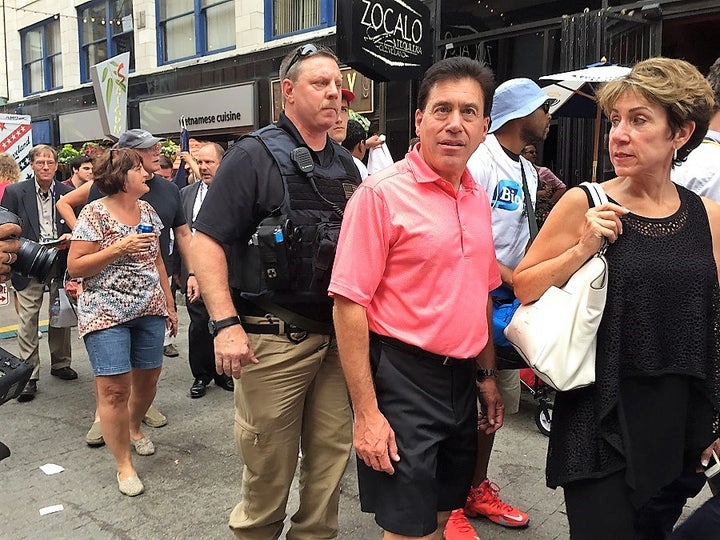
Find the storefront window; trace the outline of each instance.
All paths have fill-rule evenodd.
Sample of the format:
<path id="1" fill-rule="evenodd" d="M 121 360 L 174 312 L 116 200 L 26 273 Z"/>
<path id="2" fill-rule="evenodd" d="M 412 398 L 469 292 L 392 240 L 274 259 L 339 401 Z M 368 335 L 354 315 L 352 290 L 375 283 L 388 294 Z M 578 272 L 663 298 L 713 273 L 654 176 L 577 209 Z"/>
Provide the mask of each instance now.
<path id="1" fill-rule="evenodd" d="M 26 95 L 62 87 L 62 68 L 59 19 L 52 19 L 38 25 L 21 31 L 24 93 Z"/>
<path id="2" fill-rule="evenodd" d="M 292 34 L 335 25 L 335 11 L 334 0 L 296 0 L 292 2 L 285 0 L 265 0 L 265 25 L 266 41 Z"/>
<path id="3" fill-rule="evenodd" d="M 102 0 L 81 6 L 78 10 L 78 21 L 80 36 L 80 56 L 81 78 L 82 82 L 88 82 L 90 78 L 90 68 L 94 65 L 124 52 L 130 52 L 130 71 L 135 69 L 132 3 L 121 0 Z"/>
<path id="4" fill-rule="evenodd" d="M 235 20 L 235 2 L 231 0 L 158 0 L 158 23 L 159 63 L 167 63 L 198 56 L 203 56 L 221 51 L 233 49 L 236 41 Z"/>

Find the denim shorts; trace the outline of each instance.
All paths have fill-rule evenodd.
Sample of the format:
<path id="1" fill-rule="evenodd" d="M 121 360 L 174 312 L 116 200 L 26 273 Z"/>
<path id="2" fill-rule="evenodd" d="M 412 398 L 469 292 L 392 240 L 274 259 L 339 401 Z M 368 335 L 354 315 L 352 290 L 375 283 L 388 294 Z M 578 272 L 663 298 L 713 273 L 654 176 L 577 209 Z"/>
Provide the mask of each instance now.
<path id="1" fill-rule="evenodd" d="M 153 369 L 161 366 L 163 359 L 163 344 L 165 329 L 165 318 L 161 316 L 143 316 L 112 327 L 88 333 L 84 337 L 84 341 L 93 370 L 95 376 L 109 376 L 127 373 L 134 369 Z"/>

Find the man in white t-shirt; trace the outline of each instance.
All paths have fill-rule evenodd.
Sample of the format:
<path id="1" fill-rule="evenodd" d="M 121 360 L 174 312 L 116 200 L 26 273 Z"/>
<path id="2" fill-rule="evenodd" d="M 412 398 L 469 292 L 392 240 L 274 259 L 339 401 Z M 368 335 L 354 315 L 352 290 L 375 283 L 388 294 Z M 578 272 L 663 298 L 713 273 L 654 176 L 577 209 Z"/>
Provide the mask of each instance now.
<path id="1" fill-rule="evenodd" d="M 531 220 L 535 219 L 534 206 L 538 183 L 537 172 L 531 163 L 520 155 L 524 145 L 541 142 L 547 136 L 550 121 L 549 108 L 554 102 L 530 79 L 520 78 L 507 81 L 496 88 L 492 105 L 490 133 L 468 161 L 467 166 L 475 181 L 486 190 L 492 209 L 492 224 L 496 255 L 503 284 L 498 294 L 512 298 L 512 273 L 524 255 L 530 240 L 530 226 L 525 201 L 527 192 Z M 494 441 L 494 434 L 488 435 L 478 430 L 478 451 L 473 482 L 464 511 L 454 511 L 447 526 L 459 532 L 451 537 L 458 540 L 474 540 L 474 533 L 459 533 L 470 529 L 466 516 L 475 517 L 482 515 L 494 522 L 507 527 L 522 527 L 527 525 L 529 517 L 526 513 L 500 500 L 498 486 L 487 478 L 488 464 Z M 497 371 L 497 385 L 503 398 L 506 414 L 518 412 L 520 393 L 519 374 L 517 370 Z M 524 176 L 526 188 L 522 187 Z"/>
<path id="2" fill-rule="evenodd" d="M 720 137 L 720 58 L 718 58 L 710 68 L 707 79 L 714 93 L 714 113 L 710 121 L 709 128 L 702 143 L 689 154 L 686 161 L 672 170 L 671 177 L 673 181 L 701 195 L 720 203 Z M 707 501 L 678 527 L 674 530 L 671 540 L 678 540 L 712 538 L 720 528 L 720 474 L 708 481 L 714 496 Z M 709 457 L 710 466 L 715 462 Z"/>
<path id="3" fill-rule="evenodd" d="M 708 130 L 702 143 L 690 153 L 686 161 L 672 170 L 671 175 L 673 181 L 688 188 L 698 194 L 709 198 L 720 203 L 720 155 L 720 58 L 718 58 L 710 68 L 707 79 L 714 92 L 715 100 L 714 113 L 711 119 Z"/>
<path id="4" fill-rule="evenodd" d="M 351 154 L 354 162 L 363 180 L 368 177 L 368 170 L 362 160 L 366 153 L 367 147 L 366 142 L 367 136 L 367 132 L 360 122 L 354 119 L 350 119 L 347 124 L 346 136 L 341 145 L 346 148 Z"/>

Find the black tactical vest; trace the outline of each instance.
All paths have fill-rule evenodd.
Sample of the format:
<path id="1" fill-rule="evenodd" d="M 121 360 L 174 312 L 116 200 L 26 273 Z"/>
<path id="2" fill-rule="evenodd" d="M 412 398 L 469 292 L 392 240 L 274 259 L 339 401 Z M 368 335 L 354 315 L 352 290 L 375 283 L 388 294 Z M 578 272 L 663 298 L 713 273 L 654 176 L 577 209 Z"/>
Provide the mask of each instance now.
<path id="1" fill-rule="evenodd" d="M 332 302 L 327 293 L 341 219 L 338 209 L 342 211 L 358 184 L 358 174 L 349 152 L 329 139 L 334 156 L 326 167 L 315 162 L 312 177 L 320 197 L 313 187 L 310 180 L 291 159 L 291 152 L 302 144 L 286 131 L 273 124 L 248 135 L 262 143 L 278 167 L 283 181 L 284 195 L 281 205 L 261 222 L 248 244 L 237 249 L 233 267 L 239 269 L 237 281 L 232 286 L 240 290 L 242 298 L 266 307 L 270 303 L 322 323 L 331 323 Z M 285 321 L 301 326 L 295 321 Z"/>

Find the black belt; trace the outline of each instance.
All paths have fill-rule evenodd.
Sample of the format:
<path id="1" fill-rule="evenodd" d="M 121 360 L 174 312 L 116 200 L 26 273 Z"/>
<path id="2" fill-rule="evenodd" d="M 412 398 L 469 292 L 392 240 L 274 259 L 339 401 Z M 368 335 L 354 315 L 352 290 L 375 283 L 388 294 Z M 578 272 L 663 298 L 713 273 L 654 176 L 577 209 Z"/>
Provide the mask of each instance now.
<path id="1" fill-rule="evenodd" d="M 254 334 L 277 335 L 284 335 L 293 343 L 298 344 L 305 340 L 309 334 L 309 332 L 294 325 L 285 323 L 279 324 L 274 323 L 266 324 L 252 324 L 243 321 L 242 326 L 246 333 Z"/>
<path id="2" fill-rule="evenodd" d="M 383 344 L 400 351 L 419 357 L 428 359 L 449 367 L 456 366 L 474 359 L 460 359 L 428 352 L 419 347 L 408 344 L 394 338 L 370 332 L 371 336 Z"/>
<path id="3" fill-rule="evenodd" d="M 243 322 L 242 326 L 246 333 L 258 334 L 279 335 L 284 333 L 280 331 L 280 325 L 276 324 L 251 324 Z"/>

